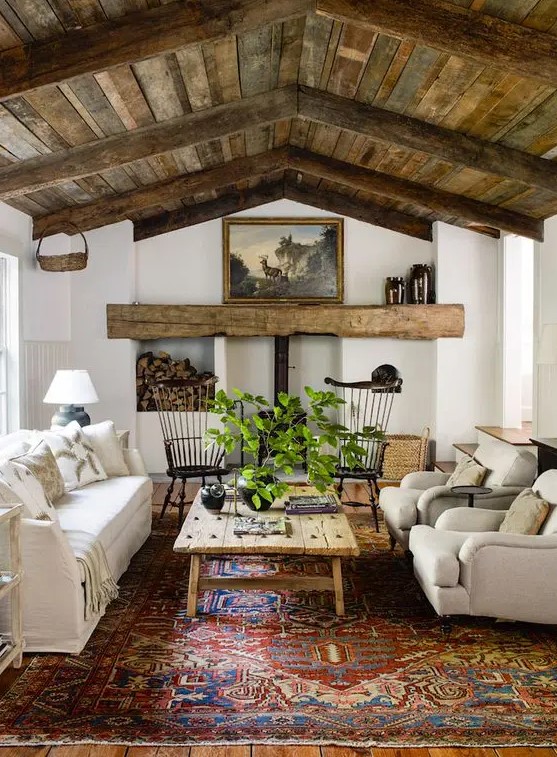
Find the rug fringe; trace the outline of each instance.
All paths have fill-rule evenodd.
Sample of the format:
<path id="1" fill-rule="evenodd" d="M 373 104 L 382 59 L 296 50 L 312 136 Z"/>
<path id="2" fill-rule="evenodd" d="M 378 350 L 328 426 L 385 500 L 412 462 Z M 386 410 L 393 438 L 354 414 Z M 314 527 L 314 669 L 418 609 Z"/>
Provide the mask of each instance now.
<path id="1" fill-rule="evenodd" d="M 164 742 L 86 739 L 82 740 L 39 740 L 41 741 L 15 739 L 0 737 L 0 747 L 23 746 L 46 746 L 103 745 L 134 747 L 189 747 L 193 746 L 222 747 L 251 745 L 310 746 L 332 746 L 356 748 L 435 748 L 491 748 L 514 747 L 534 748 L 547 747 L 552 748 L 557 746 L 557 741 L 549 742 L 530 742 L 516 741 L 494 742 L 489 743 L 432 741 L 427 743 L 419 742 L 413 743 L 370 740 L 365 741 L 317 740 L 252 739 L 228 741 L 203 741 L 195 740 Z"/>

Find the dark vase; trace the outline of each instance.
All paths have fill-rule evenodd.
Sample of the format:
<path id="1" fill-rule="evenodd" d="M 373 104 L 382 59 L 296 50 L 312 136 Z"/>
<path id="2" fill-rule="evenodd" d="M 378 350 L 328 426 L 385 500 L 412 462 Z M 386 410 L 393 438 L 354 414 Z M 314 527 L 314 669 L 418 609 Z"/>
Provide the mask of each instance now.
<path id="1" fill-rule="evenodd" d="M 218 483 L 218 484 L 203 486 L 200 491 L 201 501 L 203 505 L 208 511 L 219 512 L 222 510 L 225 500 L 225 490 L 222 484 Z"/>
<path id="2" fill-rule="evenodd" d="M 387 277 L 385 283 L 385 300 L 387 305 L 401 304 L 404 302 L 405 288 L 405 282 L 403 277 Z"/>
<path id="3" fill-rule="evenodd" d="M 433 273 L 431 265 L 421 264 L 416 264 L 411 267 L 409 283 L 409 302 L 412 304 L 428 304 L 435 301 L 433 289 Z"/>
<path id="4" fill-rule="evenodd" d="M 253 498 L 255 491 L 246 487 L 247 481 L 242 475 L 237 480 L 237 488 L 238 492 L 245 503 L 252 511 L 264 511 L 270 509 L 273 503 L 261 498 L 261 504 L 259 508 L 256 507 L 253 502 Z M 272 482 L 271 478 L 268 482 Z"/>

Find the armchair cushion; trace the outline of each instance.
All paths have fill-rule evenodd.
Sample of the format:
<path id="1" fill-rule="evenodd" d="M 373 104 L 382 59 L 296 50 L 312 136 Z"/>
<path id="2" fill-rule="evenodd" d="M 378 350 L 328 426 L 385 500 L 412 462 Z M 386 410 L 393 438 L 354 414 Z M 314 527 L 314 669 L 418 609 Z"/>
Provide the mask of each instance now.
<path id="1" fill-rule="evenodd" d="M 489 471 L 483 483 L 486 486 L 519 486 L 523 488 L 532 485 L 537 472 L 537 462 L 535 456 L 526 451 L 519 452 L 510 445 L 495 443 L 487 443 L 479 445 L 474 454 L 474 459 Z"/>
<path id="2" fill-rule="evenodd" d="M 460 507 L 448 510 L 441 514 L 435 524 L 435 528 L 441 530 L 474 532 L 497 531 L 506 514 L 507 511 L 477 508 Z"/>
<path id="3" fill-rule="evenodd" d="M 488 472 L 487 468 L 481 465 L 472 458 L 466 455 L 458 463 L 454 471 L 446 482 L 446 486 L 450 488 L 454 486 L 477 486 L 481 485 L 485 477 Z"/>
<path id="4" fill-rule="evenodd" d="M 504 519 L 499 527 L 499 531 L 505 533 L 534 535 L 538 533 L 549 511 L 549 504 L 531 489 L 525 489 L 514 500 L 506 514 Z"/>
<path id="5" fill-rule="evenodd" d="M 416 489 L 393 487 L 386 487 L 381 490 L 379 503 L 389 522 L 396 528 L 405 530 L 409 529 L 416 523 L 417 517 L 417 513 L 416 504 L 419 498 L 423 493 L 422 490 Z"/>

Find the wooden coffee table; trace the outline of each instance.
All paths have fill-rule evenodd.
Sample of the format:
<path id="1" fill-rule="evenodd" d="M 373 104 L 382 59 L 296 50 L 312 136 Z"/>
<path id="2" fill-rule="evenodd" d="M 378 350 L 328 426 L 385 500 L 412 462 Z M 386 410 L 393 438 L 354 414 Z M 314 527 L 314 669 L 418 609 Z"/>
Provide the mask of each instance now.
<path id="1" fill-rule="evenodd" d="M 335 514 L 293 515 L 285 516 L 284 501 L 288 496 L 276 501 L 264 515 L 272 518 L 287 517 L 287 535 L 235 535 L 233 529 L 234 514 L 232 504 L 226 504 L 220 513 L 212 513 L 203 507 L 198 492 L 174 545 L 174 552 L 191 554 L 191 561 L 188 594 L 187 615 L 192 618 L 196 615 L 198 592 L 216 589 L 240 590 L 255 589 L 272 591 L 277 590 L 334 591 L 336 615 L 344 615 L 341 557 L 358 556 L 359 549 L 345 514 L 341 511 Z M 203 556 L 226 555 L 303 555 L 324 557 L 331 561 L 331 576 L 300 576 L 239 578 L 222 576 L 200 577 L 200 567 Z M 255 514 L 243 504 L 238 504 L 239 515 L 251 515 Z M 298 494 L 315 492 L 308 487 L 297 486 L 292 489 Z"/>

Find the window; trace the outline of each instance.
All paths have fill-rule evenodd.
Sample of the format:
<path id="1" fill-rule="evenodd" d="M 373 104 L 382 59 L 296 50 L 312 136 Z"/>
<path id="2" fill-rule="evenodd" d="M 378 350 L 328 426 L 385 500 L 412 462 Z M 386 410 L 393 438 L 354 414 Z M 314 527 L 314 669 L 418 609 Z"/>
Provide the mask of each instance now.
<path id="1" fill-rule="evenodd" d="M 17 260 L 13 257 L 0 254 L 0 434 L 4 434 L 18 427 L 19 406 L 18 333 L 17 264 Z"/>

